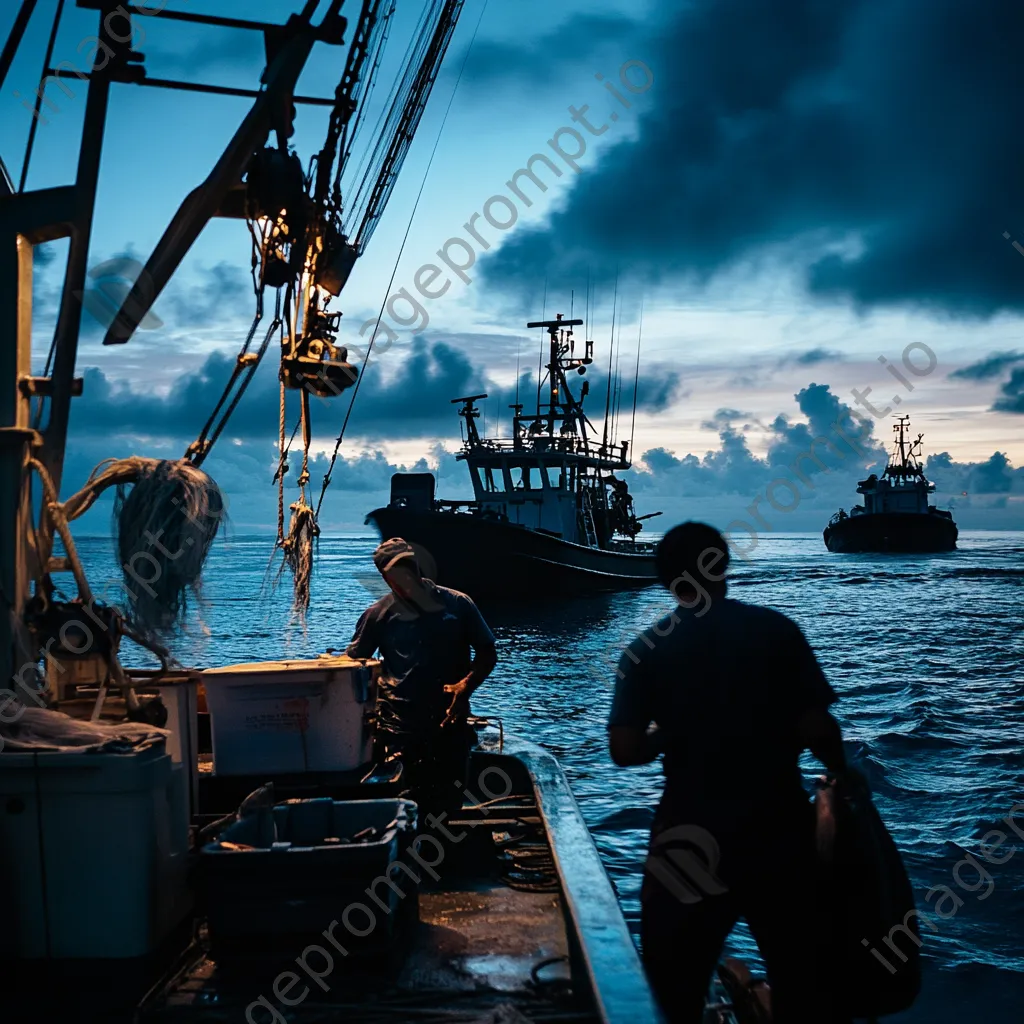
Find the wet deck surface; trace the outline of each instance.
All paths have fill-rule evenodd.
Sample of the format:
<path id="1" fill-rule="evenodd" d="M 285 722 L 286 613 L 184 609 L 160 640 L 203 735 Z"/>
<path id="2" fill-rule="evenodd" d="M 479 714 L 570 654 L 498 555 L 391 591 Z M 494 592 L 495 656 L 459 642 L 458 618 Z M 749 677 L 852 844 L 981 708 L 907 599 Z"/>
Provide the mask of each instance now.
<path id="1" fill-rule="evenodd" d="M 468 991 L 484 987 L 505 993 L 532 992 L 537 988 L 530 973 L 538 964 L 560 958 L 537 973 L 543 984 L 570 978 L 566 962 L 568 950 L 560 897 L 544 893 L 521 892 L 499 884 L 481 883 L 449 891 L 422 894 L 420 898 L 420 926 L 410 954 L 397 980 L 398 989 L 439 988 Z"/>
<path id="2" fill-rule="evenodd" d="M 515 1024 L 521 1021 L 593 1022 L 597 1019 L 572 992 L 568 945 L 561 900 L 557 894 L 519 891 L 499 882 L 467 881 L 420 894 L 420 921 L 412 927 L 408 942 L 390 965 L 347 960 L 321 979 L 326 991 L 314 984 L 284 956 L 218 964 L 197 947 L 183 971 L 147 1007 L 140 1020 L 161 1023 L 230 1021 L 276 1022 L 380 1022 L 439 1021 Z M 282 1006 L 281 993 L 294 1000 L 305 991 L 305 997 L 293 1007 Z M 281 980 L 282 972 L 296 971 L 299 981 Z M 310 958 L 316 968 L 323 962 Z"/>

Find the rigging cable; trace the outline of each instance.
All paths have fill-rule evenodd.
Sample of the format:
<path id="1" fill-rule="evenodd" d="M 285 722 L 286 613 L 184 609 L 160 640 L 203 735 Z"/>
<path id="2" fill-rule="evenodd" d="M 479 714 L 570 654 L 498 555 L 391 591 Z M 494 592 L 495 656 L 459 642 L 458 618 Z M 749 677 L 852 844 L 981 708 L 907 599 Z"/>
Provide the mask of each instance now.
<path id="1" fill-rule="evenodd" d="M 612 380 L 612 358 L 614 346 L 616 314 L 617 306 L 617 291 L 618 273 L 616 273 L 615 286 L 613 294 L 613 308 L 610 341 L 608 372 L 608 380 L 606 396 L 606 403 L 602 442 L 602 455 L 607 448 L 609 437 L 609 422 Z"/>
<path id="2" fill-rule="evenodd" d="M 186 453 L 193 465 L 199 467 L 226 426 L 257 370 L 268 348 L 271 338 L 282 325 L 280 294 L 278 292 L 274 318 L 257 352 L 250 352 L 249 348 L 262 317 L 262 311 L 258 311 L 236 360 L 234 369 L 220 397 L 198 437 L 189 447 Z M 219 420 L 214 423 L 233 390 L 234 394 Z M 236 389 L 235 384 L 240 380 Z"/>
<path id="3" fill-rule="evenodd" d="M 348 166 L 353 148 L 360 137 L 365 122 L 364 117 L 375 88 L 380 64 L 389 34 L 391 20 L 395 11 L 395 4 L 394 0 L 380 21 L 380 29 L 371 44 L 368 56 L 370 70 L 365 79 L 360 81 L 353 90 L 353 100 L 359 103 L 353 116 L 345 123 L 340 141 L 341 155 L 339 159 L 333 185 L 332 201 L 340 212 L 342 201 L 342 193 L 341 180 L 343 168 Z M 365 80 L 365 96 L 360 103 L 358 100 L 359 89 Z"/>
<path id="4" fill-rule="evenodd" d="M 18 190 L 19 194 L 24 191 L 38 125 L 40 118 L 40 111 L 46 84 L 46 71 L 51 65 L 53 51 L 65 2 L 65 0 L 58 0 L 57 6 L 51 31 L 48 41 L 36 94 L 36 100 L 34 105 L 32 122 L 30 126 L 25 155 L 23 162 Z"/>
<path id="5" fill-rule="evenodd" d="M 643 304 L 643 299 L 641 299 L 639 318 L 637 350 L 632 415 L 629 448 L 630 457 L 632 458 L 638 391 L 638 379 L 642 336 Z"/>
<path id="6" fill-rule="evenodd" d="M 622 318 L 620 318 L 615 344 L 615 358 L 614 387 L 612 417 L 612 433 L 611 437 L 612 447 L 616 445 L 618 422 L 621 400 L 621 380 L 620 367 Z"/>
<path id="7" fill-rule="evenodd" d="M 538 417 L 540 414 L 540 404 L 542 381 L 542 367 L 544 344 L 544 331 L 542 327 L 539 331 L 540 339 L 540 345 L 538 359 L 537 393 L 536 402 Z M 547 277 L 545 277 L 545 281 L 542 305 L 542 321 L 546 316 L 546 307 L 548 284 Z"/>
<path id="8" fill-rule="evenodd" d="M 413 69 L 421 63 L 425 56 L 425 43 L 432 20 L 439 8 L 439 0 L 432 0 L 431 4 L 425 4 L 421 12 L 419 21 L 409 41 L 402 62 L 402 74 L 396 81 L 389 95 L 389 102 L 378 120 L 381 130 L 375 133 L 375 141 L 366 154 L 366 172 L 360 182 L 350 205 L 361 213 L 354 219 L 361 220 L 370 205 L 370 195 L 384 166 L 386 156 L 395 137 L 405 108 L 411 97 L 415 74 Z M 359 235 L 359 230 L 352 230 L 352 236 Z"/>
<path id="9" fill-rule="evenodd" d="M 477 36 L 489 0 L 485 0 L 475 28 L 438 130 L 437 136 L 420 185 L 381 306 L 376 321 L 353 391 L 323 482 L 315 513 L 318 518 L 344 436 L 374 343 L 383 314 L 411 229 L 446 122 L 463 76 L 464 71 Z"/>

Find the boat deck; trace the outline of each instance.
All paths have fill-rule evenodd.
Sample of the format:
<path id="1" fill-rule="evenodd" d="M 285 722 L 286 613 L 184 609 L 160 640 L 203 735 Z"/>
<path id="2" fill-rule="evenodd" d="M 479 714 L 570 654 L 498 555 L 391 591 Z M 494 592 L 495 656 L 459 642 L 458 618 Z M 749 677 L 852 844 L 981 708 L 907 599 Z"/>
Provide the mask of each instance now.
<path id="1" fill-rule="evenodd" d="M 537 807 L 519 797 L 507 803 L 447 823 L 452 834 L 463 836 L 439 869 L 440 878 L 420 887 L 417 916 L 407 913 L 403 940 L 386 953 L 329 957 L 297 947 L 259 956 L 232 956 L 218 961 L 202 935 L 143 1001 L 136 1019 L 141 1024 L 169 1024 L 249 1020 L 301 1024 L 342 1020 L 364 1022 L 494 1022 L 543 1021 L 585 1024 L 598 1021 L 586 973 L 574 960 L 566 909 Z M 316 980 L 295 962 L 304 955 Z M 289 1007 L 275 991 L 282 994 L 296 1004 Z"/>
<path id="2" fill-rule="evenodd" d="M 520 892 L 501 885 L 468 882 L 420 896 L 420 921 L 397 969 L 376 970 L 347 964 L 323 979 L 325 992 L 303 973 L 289 992 L 292 999 L 309 992 L 299 1005 L 286 1007 L 274 996 L 274 980 L 284 971 L 296 971 L 294 959 L 253 959 L 246 963 L 222 965 L 209 958 L 200 943 L 194 946 L 185 967 L 149 998 L 138 1013 L 137 1021 L 165 1024 L 246 1020 L 247 1010 L 254 1021 L 324 1022 L 342 1020 L 375 1024 L 389 1022 L 516 1022 L 522 1020 L 588 1024 L 600 1019 L 573 989 L 567 964 L 568 945 L 557 896 Z M 323 969 L 327 964 L 309 957 L 314 968 Z"/>

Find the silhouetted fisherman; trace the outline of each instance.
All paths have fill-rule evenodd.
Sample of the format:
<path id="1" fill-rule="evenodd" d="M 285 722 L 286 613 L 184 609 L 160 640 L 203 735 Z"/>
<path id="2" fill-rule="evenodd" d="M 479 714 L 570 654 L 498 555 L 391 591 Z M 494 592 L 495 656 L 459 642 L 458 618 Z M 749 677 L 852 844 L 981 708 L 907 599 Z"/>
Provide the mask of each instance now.
<path id="1" fill-rule="evenodd" d="M 831 1008 L 827 933 L 830 921 L 816 901 L 815 817 L 797 762 L 806 748 L 837 774 L 846 771 L 840 728 L 827 709 L 837 699 L 799 627 L 782 613 L 726 598 L 727 542 L 713 527 L 689 521 L 670 530 L 657 546 L 658 575 L 680 606 L 633 641 L 621 657 L 609 725 L 610 754 L 618 766 L 643 765 L 664 754 L 665 790 L 655 816 L 641 893 L 643 958 L 652 986 L 670 1021 L 697 1024 L 722 946 L 739 917 L 745 917 L 765 961 L 776 1024 L 843 1021 Z"/>
<path id="2" fill-rule="evenodd" d="M 474 735 L 466 721 L 470 711 L 469 697 L 496 666 L 495 638 L 472 600 L 465 594 L 438 585 L 423 576 L 413 547 L 400 537 L 386 540 L 373 553 L 374 564 L 391 590 L 362 613 L 345 654 L 354 658 L 370 658 L 378 650 L 383 661 L 377 701 L 377 734 L 388 756 L 395 755 L 401 758 L 408 787 L 421 806 L 421 821 L 425 821 L 427 813 L 456 812 L 463 802 L 457 784 L 466 781 L 467 758 Z"/>

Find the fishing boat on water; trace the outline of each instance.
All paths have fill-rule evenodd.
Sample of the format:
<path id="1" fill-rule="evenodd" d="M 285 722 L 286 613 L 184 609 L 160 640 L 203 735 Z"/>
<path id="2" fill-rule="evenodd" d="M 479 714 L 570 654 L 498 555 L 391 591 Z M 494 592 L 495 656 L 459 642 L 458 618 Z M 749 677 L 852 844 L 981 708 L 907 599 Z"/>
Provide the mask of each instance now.
<path id="1" fill-rule="evenodd" d="M 548 333 L 547 402 L 541 404 L 539 388 L 536 411 L 524 414 L 522 403 L 513 405 L 511 438 L 483 437 L 476 423 L 481 413 L 476 404 L 489 396 L 482 394 L 453 399 L 465 424 L 463 446 L 456 457 L 468 467 L 475 496 L 471 501 L 446 500 L 435 497 L 436 480 L 431 473 L 399 473 L 392 477 L 390 503 L 369 513 L 366 521 L 375 525 L 384 539 L 399 536 L 418 546 L 427 575 L 477 598 L 513 598 L 580 595 L 649 586 L 657 582 L 653 544 L 637 540 L 645 520 L 661 515 L 660 511 L 637 517 L 627 481 L 615 475 L 630 469 L 629 441 L 610 441 L 608 407 L 600 440 L 583 409 L 590 381 L 584 381 L 577 396 L 570 387 L 568 373 L 584 374 L 593 361 L 593 340 L 589 340 L 577 351 L 572 329 L 585 321 L 557 315 L 555 320 L 527 323 Z"/>
<path id="2" fill-rule="evenodd" d="M 173 660 L 155 630 L 173 624 L 220 523 L 219 490 L 201 466 L 276 333 L 280 339 L 282 400 L 298 391 L 304 455 L 289 529 L 279 524 L 279 545 L 296 578 L 296 602 L 307 599 L 316 512 L 308 498 L 309 394 L 337 395 L 357 379 L 337 338 L 338 314 L 328 312 L 376 222 L 422 112 L 462 6 L 457 0 L 426 3 L 371 162 L 370 203 L 346 223 L 332 170 L 347 161 L 349 137 L 388 34 L 390 5 L 365 0 L 348 21 L 333 0 L 317 24 L 315 0 L 281 26 L 164 8 L 159 12 L 106 0 L 78 0 L 78 8 L 95 14 L 96 59 L 89 75 L 77 169 L 71 185 L 26 188 L 31 137 L 19 189 L 0 167 L 0 279 L 10 300 L 0 307 L 7 344 L 0 346 L 0 660 L 11 689 L 0 691 L 0 854 L 4 878 L 5 1021 L 158 1022 L 488 1021 L 633 1022 L 660 1019 L 611 884 L 558 762 L 550 754 L 479 719 L 462 810 L 448 821 L 442 852 L 423 856 L 426 828 L 401 794 L 403 765 L 376 758 L 370 726 L 379 664 L 336 657 L 203 667 Z M 144 86 L 246 96 L 254 102 L 208 177 L 187 197 L 107 328 L 106 344 L 127 344 L 204 226 L 214 216 L 245 218 L 253 235 L 258 312 L 226 390 L 207 424 L 181 460 L 125 459 L 102 462 L 79 493 L 62 495 L 70 405 L 83 388 L 75 368 L 110 95 L 114 88 Z M 268 62 L 255 91 L 150 79 L 123 23 L 146 14 L 149 35 L 165 20 L 258 33 Z M 118 512 L 118 553 L 125 570 L 124 608 L 95 599 L 69 525 L 114 486 L 127 492 Z M 31 367 L 33 249 L 61 237 L 70 243 L 47 375 L 34 374 Z M 596 495 L 605 471 L 626 463 L 550 429 L 546 449 L 536 434 L 528 449 L 575 475 L 576 486 Z M 335 98 L 299 97 L 294 88 L 315 43 L 338 46 L 351 41 Z M 320 105 L 332 111 L 327 141 L 307 175 L 287 144 L 296 105 Z M 33 17 L 36 0 L 23 0 L 0 58 L 1 87 Z M 589 551 L 612 554 L 610 519 L 588 518 Z M 395 893 L 394 864 L 418 851 L 414 888 Z M 262 345 L 251 346 L 268 290 L 277 313 Z M 151 652 L 160 668 L 132 668 L 122 648 L 125 640 Z M 355 905 L 381 919 L 373 929 L 352 914 Z M 35 114 L 47 82 L 62 73 L 44 65 Z M 46 58 L 50 60 L 64 5 L 58 5 Z M 287 451 L 282 418 L 279 484 Z M 562 423 L 581 416 L 574 402 Z"/>
<path id="3" fill-rule="evenodd" d="M 951 512 L 929 504 L 929 498 L 936 486 L 926 478 L 920 459 L 923 433 L 911 442 L 909 435 L 909 416 L 899 416 L 892 429 L 896 435 L 893 448 L 882 476 L 872 474 L 858 484 L 857 491 L 864 496 L 864 504 L 855 506 L 848 513 L 842 509 L 832 517 L 822 536 L 829 551 L 844 553 L 869 552 L 918 553 L 948 552 L 955 549 L 958 531 Z"/>

